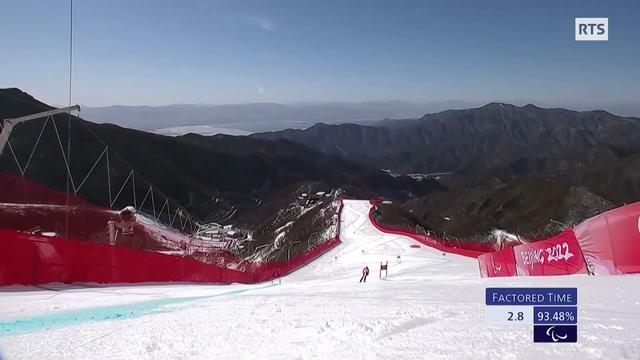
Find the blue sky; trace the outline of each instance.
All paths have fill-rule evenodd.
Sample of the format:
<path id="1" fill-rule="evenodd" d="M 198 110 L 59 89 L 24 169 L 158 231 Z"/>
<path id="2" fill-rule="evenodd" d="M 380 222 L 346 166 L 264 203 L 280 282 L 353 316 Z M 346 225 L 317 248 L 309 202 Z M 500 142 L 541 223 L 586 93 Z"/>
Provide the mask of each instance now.
<path id="1" fill-rule="evenodd" d="M 547 104 L 588 104 L 637 103 L 640 93 L 640 1 L 515 1 L 471 0 L 413 1 L 297 0 L 265 1 L 75 0 L 74 102 L 91 105 L 139 104 L 275 102 L 401 100 L 420 102 L 455 100 L 475 102 L 523 100 Z M 55 104 L 67 104 L 69 2 L 61 0 L 0 0 L 0 87 L 18 87 L 47 102 Z M 575 42 L 574 37 L 574 17 L 609 17 L 609 42 Z"/>

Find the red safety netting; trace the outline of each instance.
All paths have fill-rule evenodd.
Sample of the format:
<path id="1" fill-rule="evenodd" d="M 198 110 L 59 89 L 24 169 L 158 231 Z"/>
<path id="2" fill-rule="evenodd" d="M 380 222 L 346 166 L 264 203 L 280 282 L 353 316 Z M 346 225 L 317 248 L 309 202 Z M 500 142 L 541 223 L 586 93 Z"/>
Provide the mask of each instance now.
<path id="1" fill-rule="evenodd" d="M 288 274 L 308 264 L 341 243 L 338 237 L 335 238 L 327 241 L 311 249 L 304 254 L 298 256 L 291 260 L 291 262 L 274 262 L 248 265 L 247 271 L 252 274 L 252 282 L 260 282 L 272 280 Z"/>
<path id="2" fill-rule="evenodd" d="M 0 186 L 4 191 L 0 191 L 0 203 L 13 203 L 36 204 L 65 205 L 67 200 L 67 196 L 65 192 L 53 190 L 30 180 L 23 176 L 13 174 L 4 172 L 0 172 Z M 77 196 L 70 194 L 70 203 L 80 206 L 94 207 L 94 205 Z"/>
<path id="3" fill-rule="evenodd" d="M 375 210 L 375 204 L 379 202 L 377 198 L 370 201 L 373 206 L 369 214 L 369 218 L 372 224 L 379 230 L 386 233 L 401 235 L 409 237 L 423 244 L 444 252 L 456 254 L 475 258 L 484 253 L 495 250 L 495 249 L 491 244 L 489 249 L 486 244 L 459 241 L 453 246 L 448 246 L 441 243 L 435 238 L 420 234 L 415 233 L 404 229 L 396 229 L 384 226 L 378 223 L 373 214 Z"/>
<path id="4" fill-rule="evenodd" d="M 123 247 L 62 238 L 55 238 L 38 235 L 0 230 L 0 285 L 19 284 L 44 284 L 53 282 L 76 283 L 85 283 L 89 282 L 104 283 L 169 282 L 173 281 L 190 282 L 230 283 L 235 282 L 248 283 L 253 281 L 251 274 L 215 265 L 202 263 L 195 260 L 153 252 L 144 252 Z"/>
<path id="5" fill-rule="evenodd" d="M 341 227 L 340 222 L 343 205 L 341 200 L 337 213 L 336 233 L 335 237 L 315 246 L 303 254 L 297 256 L 289 262 L 279 261 L 281 262 L 257 263 L 243 263 L 244 269 L 253 274 L 253 282 L 259 282 L 271 280 L 288 274 L 308 264 L 335 247 L 341 243 L 340 236 Z"/>
<path id="6" fill-rule="evenodd" d="M 500 277 L 515 276 L 517 275 L 516 262 L 513 249 L 510 247 L 491 253 L 486 253 L 478 256 L 478 259 L 481 277 Z"/>
<path id="7" fill-rule="evenodd" d="M 107 223 L 119 219 L 118 212 L 96 206 L 72 195 L 68 198 L 71 207 L 66 207 L 67 198 L 65 194 L 34 183 L 23 177 L 0 172 L 0 188 L 13 191 L 0 191 L 0 285 L 88 282 L 106 283 L 167 282 L 173 281 L 188 282 L 205 282 L 226 284 L 235 282 L 248 283 L 267 281 L 287 274 L 309 263 L 339 244 L 341 204 L 338 210 L 335 237 L 317 245 L 287 262 L 253 263 L 245 261 L 223 251 L 214 253 L 216 263 L 206 263 L 177 254 L 169 255 L 156 252 L 167 249 L 174 249 L 183 241 L 189 242 L 190 236 L 141 216 L 133 225 L 133 233 L 119 238 L 115 245 L 111 246 Z M 65 222 L 68 214 L 72 226 L 65 228 Z"/>
<path id="8" fill-rule="evenodd" d="M 338 236 L 316 246 L 303 254 L 296 256 L 289 262 L 253 263 L 244 262 L 239 270 L 218 265 L 204 263 L 184 257 L 130 249 L 122 247 L 63 238 L 0 230 L 0 286 L 14 284 L 42 284 L 54 282 L 75 283 L 126 283 L 149 282 L 202 282 L 228 284 L 236 282 L 241 283 L 253 283 L 271 280 L 285 275 L 311 262 L 340 243 Z"/>
<path id="9" fill-rule="evenodd" d="M 253 283 L 267 281 L 283 276 L 311 262 L 340 243 L 339 237 L 329 240 L 294 258 L 290 262 L 248 263 L 240 270 L 233 269 L 218 265 L 203 263 L 193 259 L 153 252 L 140 251 L 106 244 L 99 244 L 76 240 L 0 230 L 0 286 L 15 284 L 43 284 L 55 282 L 70 283 L 127 283 L 150 282 L 201 282 L 227 284 L 234 283 Z"/>
<path id="10" fill-rule="evenodd" d="M 0 192 L 0 229 L 13 230 L 24 232 L 42 232 L 53 233 L 69 238 L 106 244 L 110 242 L 108 223 L 112 221 L 117 223 L 121 220 L 118 212 L 92 204 L 73 194 L 69 194 L 68 207 L 66 193 L 53 190 L 31 181 L 24 177 L 6 173 L 0 173 L 0 188 L 9 190 Z M 189 236 L 157 222 L 141 214 L 131 226 L 131 232 L 125 236 L 115 236 L 115 244 L 142 250 L 177 250 L 181 241 L 189 243 Z"/>
<path id="11" fill-rule="evenodd" d="M 640 273 L 640 201 L 618 208 L 614 209 L 588 219 L 575 227 L 575 234 L 584 254 L 586 261 L 593 273 L 600 275 L 627 273 Z"/>
<path id="12" fill-rule="evenodd" d="M 513 250 L 515 257 L 518 275 L 523 276 L 540 276 L 559 275 L 582 274 L 588 273 L 586 264 L 580 247 L 574 233 L 573 229 L 569 229 L 549 239 L 531 243 L 522 244 L 514 247 Z"/>

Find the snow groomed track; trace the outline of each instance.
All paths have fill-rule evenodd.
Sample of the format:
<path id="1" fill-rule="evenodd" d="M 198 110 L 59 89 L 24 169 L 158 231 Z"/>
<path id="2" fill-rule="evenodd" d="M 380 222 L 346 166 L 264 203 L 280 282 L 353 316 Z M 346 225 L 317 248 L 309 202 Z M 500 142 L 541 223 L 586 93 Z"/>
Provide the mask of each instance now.
<path id="1" fill-rule="evenodd" d="M 342 214 L 341 244 L 312 263 L 282 279 L 282 284 L 271 284 L 216 286 L 178 284 L 71 288 L 48 288 L 16 287 L 0 289 L 0 353 L 7 359 L 36 358 L 129 358 L 317 359 L 547 359 L 636 359 L 640 358 L 640 277 L 634 276 L 597 277 L 580 276 L 480 279 L 476 259 L 449 254 L 443 257 L 441 252 L 424 246 L 412 248 L 418 242 L 406 237 L 381 233 L 368 221 L 369 201 L 346 201 Z M 577 344 L 532 344 L 531 326 L 489 327 L 484 324 L 484 289 L 488 286 L 566 286 L 579 288 L 579 331 Z M 377 279 L 380 261 L 389 262 L 389 278 Z M 366 283 L 358 283 L 361 270 L 366 264 L 372 271 Z"/>

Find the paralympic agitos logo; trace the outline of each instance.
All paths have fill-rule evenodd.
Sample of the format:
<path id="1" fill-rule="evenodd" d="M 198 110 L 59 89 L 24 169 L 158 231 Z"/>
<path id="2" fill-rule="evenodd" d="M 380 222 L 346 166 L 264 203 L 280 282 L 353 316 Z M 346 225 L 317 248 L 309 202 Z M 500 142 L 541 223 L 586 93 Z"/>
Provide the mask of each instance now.
<path id="1" fill-rule="evenodd" d="M 577 325 L 534 325 L 534 342 L 560 343 L 569 342 L 577 342 Z"/>

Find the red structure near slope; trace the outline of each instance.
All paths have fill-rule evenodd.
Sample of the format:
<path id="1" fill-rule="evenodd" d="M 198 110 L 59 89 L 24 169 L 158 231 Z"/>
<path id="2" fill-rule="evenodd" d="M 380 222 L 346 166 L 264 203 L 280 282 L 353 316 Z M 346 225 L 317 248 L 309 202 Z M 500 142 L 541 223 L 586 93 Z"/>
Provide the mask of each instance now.
<path id="1" fill-rule="evenodd" d="M 640 202 L 631 204 L 608 211 L 585 220 L 574 228 L 568 229 L 562 233 L 545 240 L 523 244 L 478 257 L 481 275 L 489 277 L 500 276 L 540 276 L 582 274 L 607 275 L 640 273 Z M 491 270 L 492 264 L 507 265 L 511 262 L 504 252 L 512 251 L 517 267 L 516 272 L 505 273 Z"/>
<path id="2" fill-rule="evenodd" d="M 464 241 L 456 241 L 456 246 L 446 245 L 434 238 L 403 229 L 397 229 L 386 227 L 378 223 L 373 214 L 375 207 L 382 199 L 377 198 L 370 201 L 373 206 L 369 215 L 372 224 L 382 232 L 407 236 L 436 249 L 446 252 L 477 258 L 481 277 L 524 276 L 542 276 L 584 274 L 606 275 L 611 274 L 640 273 L 640 201 L 605 212 L 584 221 L 575 227 L 549 238 L 511 246 L 497 251 L 494 244 L 482 244 Z"/>
<path id="3" fill-rule="evenodd" d="M 540 276 L 561 275 L 584 274 L 588 273 L 585 261 L 580 247 L 574 233 L 573 229 L 568 229 L 561 233 L 548 239 L 519 245 L 513 247 L 512 252 L 514 253 L 517 269 L 517 274 L 521 276 Z"/>
<path id="4" fill-rule="evenodd" d="M 478 256 L 478 260 L 481 277 L 497 277 L 516 276 L 517 274 L 515 256 L 512 248 L 509 247 L 495 252 L 485 253 Z"/>
<path id="5" fill-rule="evenodd" d="M 397 229 L 388 227 L 381 224 L 376 220 L 373 214 L 376 208 L 377 203 L 381 201 L 380 199 L 373 199 L 369 202 L 373 205 L 369 214 L 369 218 L 372 224 L 380 231 L 386 233 L 407 236 L 425 245 L 439 250 L 444 252 L 456 254 L 469 257 L 476 258 L 484 253 L 495 250 L 493 246 L 488 247 L 488 244 L 483 244 L 461 241 L 456 243 L 457 247 L 448 246 L 439 241 L 439 239 L 420 234 L 403 229 Z"/>
<path id="6" fill-rule="evenodd" d="M 234 282 L 247 283 L 252 282 L 251 274 L 214 265 L 202 263 L 191 259 L 158 253 L 135 250 L 122 247 L 64 238 L 54 238 L 17 232 L 0 231 L 0 285 L 21 284 L 43 284 L 55 282 L 70 283 L 123 283 L 180 281 L 191 282 L 230 283 Z"/>
<path id="7" fill-rule="evenodd" d="M 257 263 L 248 263 L 242 271 L 218 265 L 204 263 L 184 257 L 130 249 L 124 247 L 93 243 L 65 238 L 55 238 L 11 231 L 0 230 L 0 286 L 15 284 L 30 285 L 52 283 L 126 283 L 153 282 L 199 282 L 225 284 L 236 283 L 254 283 L 268 281 L 287 274 L 311 262 L 341 242 L 337 236 L 294 258 L 291 262 Z"/>
<path id="8" fill-rule="evenodd" d="M 628 273 L 640 273 L 640 201 L 624 206 L 610 210 L 586 220 L 575 227 L 574 231 L 587 263 L 592 272 L 597 275 L 604 275 Z"/>
<path id="9" fill-rule="evenodd" d="M 0 229 L 15 230 L 23 232 L 46 232 L 55 233 L 69 238 L 105 244 L 110 242 L 108 223 L 112 221 L 116 222 L 120 221 L 119 212 L 92 204 L 77 196 L 70 194 L 68 208 L 66 193 L 53 190 L 31 181 L 24 177 L 6 173 L 0 173 L 0 189 L 11 189 L 0 193 Z M 134 230 L 126 236 L 117 237 L 115 245 L 121 245 L 134 249 L 155 251 L 177 249 L 181 241 L 188 240 L 188 235 L 159 224 L 140 216 L 139 221 L 132 225 Z"/>
<path id="10" fill-rule="evenodd" d="M 550 238 L 505 248 L 499 251 L 485 254 L 478 258 L 481 277 L 526 276 L 541 276 L 587 274 L 588 271 L 580 245 L 575 236 L 573 229 L 569 229 Z"/>
<path id="11" fill-rule="evenodd" d="M 124 244 L 109 244 L 108 222 L 120 219 L 118 212 L 96 206 L 76 197 L 70 196 L 70 208 L 66 208 L 66 194 L 52 190 L 16 175 L 0 173 L 0 188 L 16 190 L 0 192 L 0 286 L 14 284 L 35 285 L 55 282 L 70 283 L 126 283 L 149 282 L 200 282 L 226 284 L 235 283 L 253 283 L 267 281 L 287 274 L 311 262 L 340 243 L 340 222 L 336 224 L 335 236 L 286 262 L 252 263 L 226 253 L 217 254 L 223 264 L 210 264 L 179 255 L 168 255 L 157 252 L 169 246 L 173 247 L 191 239 L 188 235 L 149 221 L 139 221 L 134 226 L 133 234 L 122 237 Z M 63 236 L 67 211 L 71 218 L 67 236 Z M 338 210 L 338 220 L 342 209 L 342 202 Z"/>

